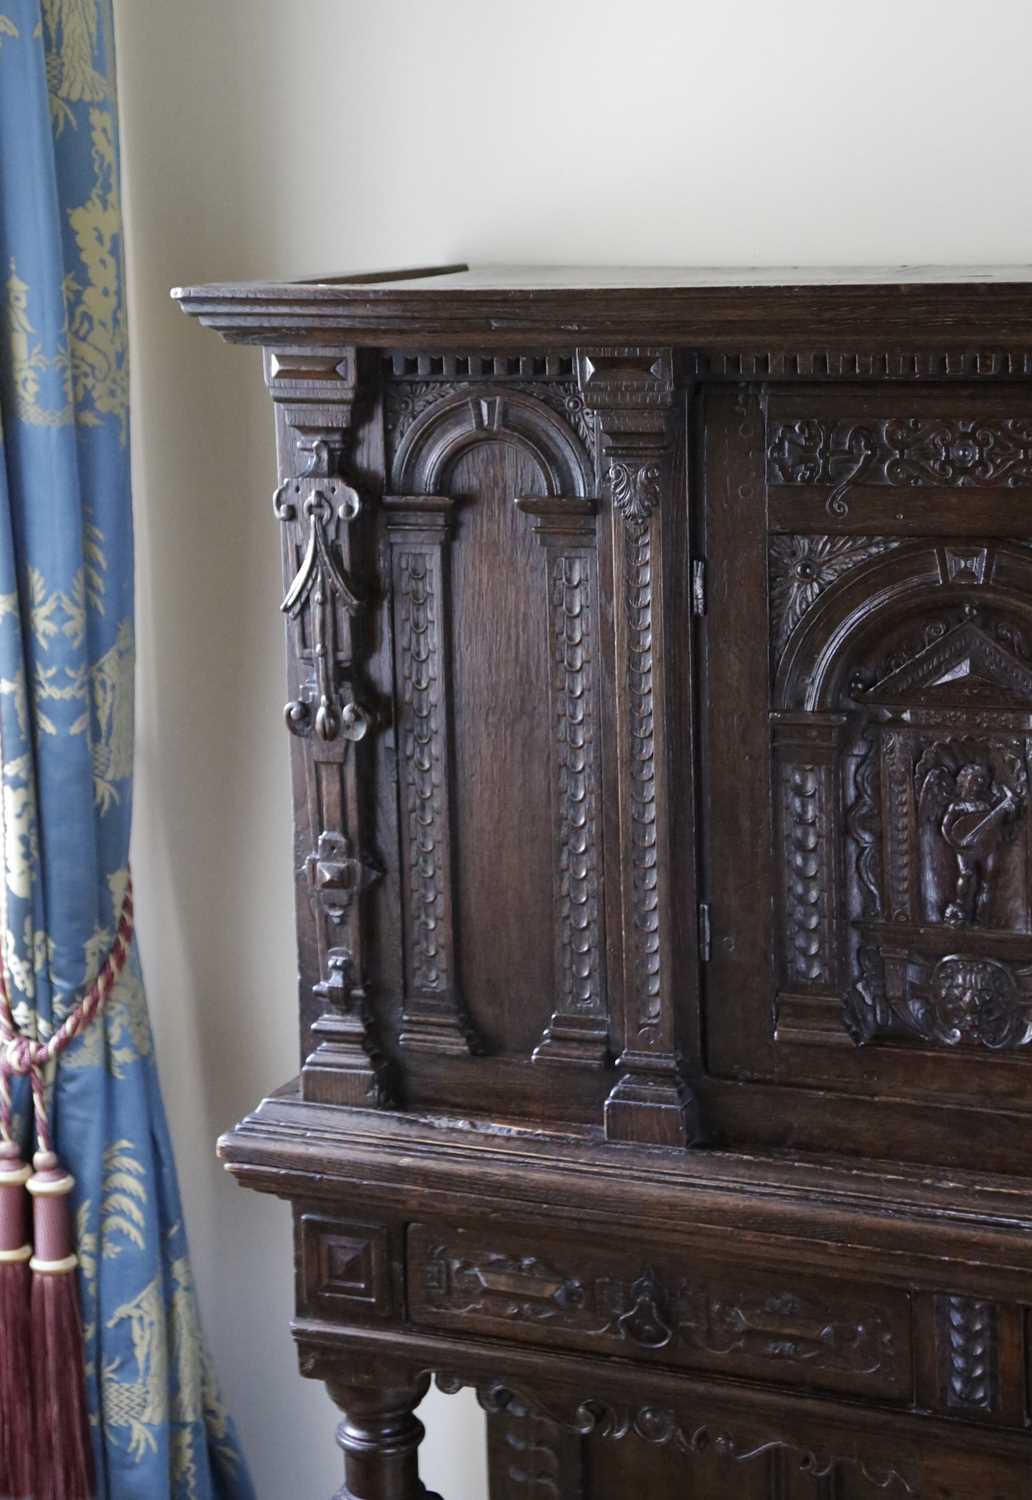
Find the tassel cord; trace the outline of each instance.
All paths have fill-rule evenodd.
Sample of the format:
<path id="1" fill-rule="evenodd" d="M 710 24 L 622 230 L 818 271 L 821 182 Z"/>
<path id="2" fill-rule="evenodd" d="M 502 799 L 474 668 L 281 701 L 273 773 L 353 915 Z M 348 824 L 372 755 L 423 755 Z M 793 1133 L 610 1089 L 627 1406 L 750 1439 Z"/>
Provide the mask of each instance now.
<path id="1" fill-rule="evenodd" d="M 133 938 L 132 880 L 127 884 L 113 944 L 99 972 L 45 1043 L 24 1034 L 14 1016 L 7 976 L 0 956 L 0 1194 L 0 1474 L 0 1492 L 21 1496 L 32 1493 L 36 1500 L 89 1500 L 95 1493 L 93 1452 L 84 1382 L 85 1355 L 75 1270 L 78 1265 L 70 1209 L 74 1178 L 61 1167 L 53 1147 L 47 1103 L 47 1071 L 74 1039 L 101 1013 L 126 963 Z M 11 1079 L 27 1075 L 31 1087 L 37 1148 L 31 1173 L 21 1161 L 13 1134 Z M 25 1189 L 32 1200 L 32 1237 L 26 1241 Z"/>
<path id="2" fill-rule="evenodd" d="M 127 884 L 114 940 L 102 968 L 48 1040 L 43 1043 L 23 1033 L 14 1016 L 6 974 L 0 955 L 0 1140 L 11 1140 L 13 1129 L 11 1094 L 11 1079 L 16 1076 L 28 1076 L 32 1093 L 36 1135 L 40 1150 L 47 1152 L 53 1150 L 46 1093 L 46 1072 L 51 1064 L 102 1010 L 125 966 L 131 947 L 134 927 L 131 877 Z"/>

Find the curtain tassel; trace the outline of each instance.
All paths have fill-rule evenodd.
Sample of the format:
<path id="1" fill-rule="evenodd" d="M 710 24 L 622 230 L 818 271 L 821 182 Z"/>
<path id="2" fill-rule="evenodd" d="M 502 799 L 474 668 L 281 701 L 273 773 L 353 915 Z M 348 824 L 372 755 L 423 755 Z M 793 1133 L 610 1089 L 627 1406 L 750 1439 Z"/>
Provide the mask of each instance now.
<path id="1" fill-rule="evenodd" d="M 60 1165 L 53 1151 L 37 1151 L 27 1187 L 33 1201 L 33 1237 L 31 1311 L 32 1380 L 36 1477 L 35 1500 L 90 1500 L 94 1493 L 94 1464 L 84 1382 L 84 1350 L 69 1199 L 75 1180 Z"/>
<path id="2" fill-rule="evenodd" d="M 30 1174 L 15 1140 L 0 1140 L 0 1495 L 17 1500 L 26 1500 L 33 1492 L 33 1434 L 30 1374 L 30 1258 L 33 1250 L 28 1241 L 28 1201 L 25 1190 Z"/>

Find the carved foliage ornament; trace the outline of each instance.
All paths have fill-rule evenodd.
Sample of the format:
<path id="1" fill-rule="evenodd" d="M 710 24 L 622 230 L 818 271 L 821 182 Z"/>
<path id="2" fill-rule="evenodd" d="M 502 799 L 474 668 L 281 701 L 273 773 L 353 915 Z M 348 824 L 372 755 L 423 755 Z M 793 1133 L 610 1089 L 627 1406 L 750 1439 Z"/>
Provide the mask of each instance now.
<path id="1" fill-rule="evenodd" d="M 663 469 L 661 464 L 651 460 L 639 463 L 634 461 L 614 460 L 608 464 L 607 476 L 615 507 L 628 522 L 639 524 L 646 523 L 661 498 L 663 481 Z"/>
<path id="2" fill-rule="evenodd" d="M 768 480 L 771 485 L 832 486 L 825 508 L 832 514 L 847 515 L 846 490 L 855 484 L 895 487 L 1019 487 L 1032 484 L 1032 418 L 985 419 L 980 417 L 916 418 L 874 418 L 867 420 L 806 418 L 773 424 L 768 441 Z"/>
<path id="3" fill-rule="evenodd" d="M 310 650 L 314 665 L 317 708 L 313 719 L 309 700 L 304 694 L 287 705 L 284 717 L 293 733 L 308 734 L 313 728 L 320 739 L 329 743 L 340 737 L 359 741 L 369 729 L 369 716 L 353 699 L 343 702 L 340 683 L 341 669 L 337 627 L 337 606 L 354 616 L 363 603 L 341 560 L 337 528 L 350 525 L 360 513 L 360 500 L 355 490 L 338 477 L 331 476 L 330 446 L 322 439 L 314 443 L 305 474 L 285 481 L 274 494 L 273 509 L 279 521 L 296 525 L 304 534 L 302 558 L 280 608 L 295 622 L 307 612 L 310 623 Z"/>
<path id="4" fill-rule="evenodd" d="M 793 632 L 827 589 L 839 579 L 864 563 L 900 545 L 899 539 L 879 537 L 820 535 L 776 535 L 771 538 L 769 556 L 771 627 L 775 658 L 780 656 Z"/>
<path id="5" fill-rule="evenodd" d="M 946 1295 L 936 1299 L 936 1338 L 947 1406 L 958 1410 L 991 1412 L 996 1404 L 998 1381 L 999 1351 L 998 1313 L 994 1303 L 956 1295 Z"/>

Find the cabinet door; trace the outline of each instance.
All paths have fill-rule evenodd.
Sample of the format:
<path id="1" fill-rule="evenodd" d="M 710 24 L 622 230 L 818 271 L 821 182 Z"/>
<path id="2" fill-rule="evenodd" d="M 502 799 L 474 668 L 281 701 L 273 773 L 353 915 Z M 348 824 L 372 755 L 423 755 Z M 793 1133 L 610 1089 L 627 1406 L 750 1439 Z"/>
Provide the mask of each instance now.
<path id="1" fill-rule="evenodd" d="M 859 386 L 714 389 L 706 397 L 704 500 L 710 595 L 704 628 L 705 862 L 714 941 L 705 992 L 710 1073 L 836 1091 L 857 1101 L 908 1100 L 961 1156 L 974 1146 L 980 1126 L 962 1139 L 944 1104 L 1026 1113 L 1032 1108 L 1032 552 L 1032 396 L 1024 386 Z M 907 1149 L 908 1135 L 889 1107 L 884 1113 L 879 1155 Z M 834 1144 L 860 1115 L 825 1105 L 823 1144 Z"/>
<path id="2" fill-rule="evenodd" d="M 598 1119 L 611 1056 L 607 923 L 606 820 L 614 803 L 604 721 L 611 692 L 612 612 L 603 586 L 608 544 L 599 519 L 592 433 L 584 419 L 570 356 L 397 356 L 387 360 L 384 405 L 386 491 L 379 505 L 379 547 L 387 594 L 380 668 L 391 697 L 397 836 L 384 831 L 385 897 L 396 907 L 400 972 L 385 975 L 377 999 L 407 1103 L 568 1119 Z"/>

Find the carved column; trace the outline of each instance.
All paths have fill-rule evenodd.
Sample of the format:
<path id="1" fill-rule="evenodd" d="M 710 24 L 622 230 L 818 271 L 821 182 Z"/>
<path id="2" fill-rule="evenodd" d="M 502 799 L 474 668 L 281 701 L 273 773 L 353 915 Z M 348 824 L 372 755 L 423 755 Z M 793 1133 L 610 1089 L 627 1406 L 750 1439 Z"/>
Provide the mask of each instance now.
<path id="1" fill-rule="evenodd" d="M 273 502 L 282 531 L 291 700 L 285 709 L 286 725 L 295 738 L 294 772 L 297 831 L 304 847 L 298 849 L 298 927 L 303 979 L 322 1011 L 310 1029 L 316 1044 L 301 1073 L 304 1098 L 342 1104 L 383 1104 L 386 1099 L 385 1068 L 375 1042 L 364 984 L 362 941 L 362 894 L 381 872 L 363 841 L 361 788 L 361 743 L 374 726 L 374 713 L 360 701 L 356 678 L 360 670 L 360 626 L 366 607 L 366 591 L 352 573 L 352 530 L 361 515 L 363 501 L 344 473 L 357 389 L 355 350 L 266 351 L 266 380 L 276 403 L 281 481 Z"/>
<path id="2" fill-rule="evenodd" d="M 416 1051 L 463 1056 L 478 1048 L 457 983 L 454 933 L 451 812 L 452 786 L 448 643 L 448 542 L 454 501 L 442 495 L 384 496 L 391 556 L 398 728 L 405 980 L 401 1044 Z"/>
<path id="3" fill-rule="evenodd" d="M 546 549 L 546 603 L 549 625 L 549 717 L 552 730 L 552 800 L 556 831 L 555 880 L 557 1005 L 532 1058 L 536 1063 L 604 1067 L 609 1053 L 609 1027 L 605 977 L 600 790 L 600 742 L 597 695 L 598 649 L 598 605 L 594 502 L 584 497 L 517 497 L 516 507 L 533 518 L 535 534 Z"/>
<path id="4" fill-rule="evenodd" d="M 694 1101 L 680 1076 L 673 1004 L 668 762 L 663 539 L 672 497 L 671 411 L 673 400 L 672 352 L 666 348 L 610 347 L 577 350 L 577 375 L 586 408 L 595 412 L 600 436 L 602 470 L 613 532 L 621 833 L 621 891 L 623 943 L 624 1047 L 618 1062 L 621 1076 L 605 1107 L 607 1137 L 667 1145 L 689 1144 L 697 1135 Z"/>
<path id="5" fill-rule="evenodd" d="M 429 1384 L 428 1375 L 410 1382 L 388 1386 L 352 1385 L 341 1379 L 328 1379 L 326 1385 L 332 1400 L 346 1414 L 337 1431 L 337 1441 L 345 1456 L 345 1483 L 333 1500 L 440 1500 L 439 1496 L 428 1492 L 418 1476 L 418 1448 L 426 1430 L 413 1411 L 425 1394 Z"/>

